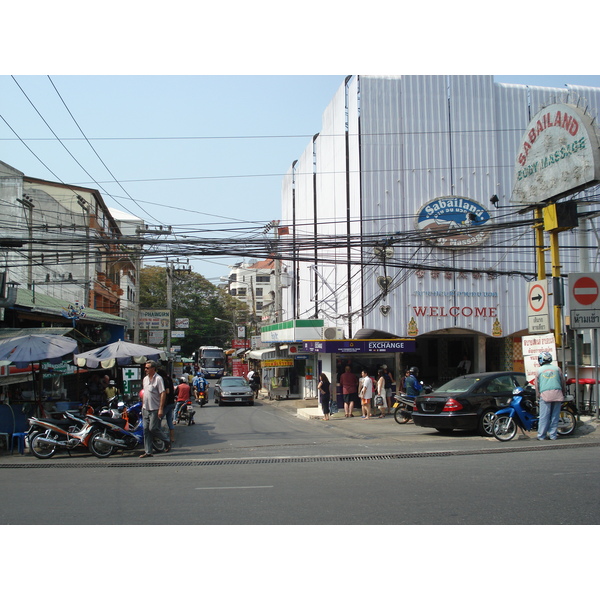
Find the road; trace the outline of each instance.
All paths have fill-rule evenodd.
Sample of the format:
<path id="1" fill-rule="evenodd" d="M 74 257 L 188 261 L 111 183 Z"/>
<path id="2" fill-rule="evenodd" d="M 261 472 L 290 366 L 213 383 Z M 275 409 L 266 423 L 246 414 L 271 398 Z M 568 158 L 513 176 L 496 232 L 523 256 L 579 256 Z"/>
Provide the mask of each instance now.
<path id="1" fill-rule="evenodd" d="M 15 455 L 0 458 L 2 489 L 0 524 L 63 524 L 67 514 L 69 524 L 309 524 L 381 525 L 398 524 L 597 524 L 600 520 L 598 448 L 600 441 L 589 424 L 581 427 L 573 438 L 541 443 L 534 439 L 507 443 L 463 433 L 446 436 L 410 425 L 397 425 L 392 419 L 370 420 L 336 418 L 328 422 L 302 420 L 276 404 L 259 402 L 253 407 L 208 405 L 196 411 L 196 426 L 176 426 L 177 440 L 171 453 L 148 460 L 131 453 L 100 460 L 83 453 L 72 457 L 62 453 L 47 461 Z"/>

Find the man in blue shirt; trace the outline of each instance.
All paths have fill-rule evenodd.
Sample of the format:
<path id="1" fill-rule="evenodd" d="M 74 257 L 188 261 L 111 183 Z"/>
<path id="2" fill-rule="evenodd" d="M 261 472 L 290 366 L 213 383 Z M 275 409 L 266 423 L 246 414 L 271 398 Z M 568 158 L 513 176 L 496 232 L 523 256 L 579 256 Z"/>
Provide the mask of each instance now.
<path id="1" fill-rule="evenodd" d="M 422 384 L 418 380 L 419 369 L 416 367 L 411 367 L 409 372 L 409 376 L 405 378 L 405 383 L 406 395 L 415 398 L 418 396 L 423 388 Z"/>

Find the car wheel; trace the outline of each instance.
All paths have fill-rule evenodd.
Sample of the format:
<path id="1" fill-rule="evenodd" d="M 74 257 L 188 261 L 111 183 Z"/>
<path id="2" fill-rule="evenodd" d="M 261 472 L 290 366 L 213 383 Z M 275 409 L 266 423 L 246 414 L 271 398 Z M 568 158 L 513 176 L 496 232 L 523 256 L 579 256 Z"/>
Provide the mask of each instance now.
<path id="1" fill-rule="evenodd" d="M 493 431 L 493 427 L 496 416 L 496 411 L 491 408 L 487 408 L 482 414 L 480 418 L 478 430 L 479 434 L 486 437 L 490 437 L 494 435 Z"/>
<path id="2" fill-rule="evenodd" d="M 254 406 L 254 401 L 252 400 L 253 401 L 249 401 L 248 404 L 250 406 Z"/>

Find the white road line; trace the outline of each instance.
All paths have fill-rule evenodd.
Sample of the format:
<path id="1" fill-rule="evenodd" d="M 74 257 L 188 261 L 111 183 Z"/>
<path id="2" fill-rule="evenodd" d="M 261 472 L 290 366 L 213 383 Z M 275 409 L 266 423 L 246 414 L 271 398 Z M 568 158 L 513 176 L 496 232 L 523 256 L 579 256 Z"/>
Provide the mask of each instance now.
<path id="1" fill-rule="evenodd" d="M 224 490 L 247 489 L 257 489 L 272 488 L 275 486 L 270 485 L 268 486 L 243 486 L 221 487 L 208 487 L 194 488 L 197 490 Z"/>

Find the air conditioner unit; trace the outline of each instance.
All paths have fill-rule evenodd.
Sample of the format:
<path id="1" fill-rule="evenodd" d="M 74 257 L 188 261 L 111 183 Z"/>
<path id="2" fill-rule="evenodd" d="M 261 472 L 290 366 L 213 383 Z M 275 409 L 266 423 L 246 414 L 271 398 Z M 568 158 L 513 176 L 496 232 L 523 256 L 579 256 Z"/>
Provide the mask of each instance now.
<path id="1" fill-rule="evenodd" d="M 326 340 L 335 340 L 344 339 L 344 329 L 341 327 L 325 327 L 323 331 L 323 338 Z"/>

